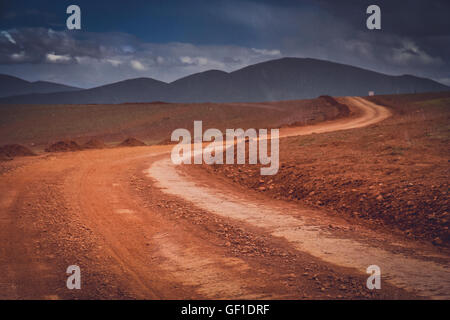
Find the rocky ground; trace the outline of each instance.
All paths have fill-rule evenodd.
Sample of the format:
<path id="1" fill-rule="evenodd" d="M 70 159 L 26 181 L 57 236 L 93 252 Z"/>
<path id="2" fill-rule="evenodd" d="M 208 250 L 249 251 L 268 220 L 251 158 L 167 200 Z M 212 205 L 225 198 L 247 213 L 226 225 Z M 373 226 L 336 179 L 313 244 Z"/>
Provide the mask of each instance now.
<path id="1" fill-rule="evenodd" d="M 425 239 L 439 246 L 448 246 L 450 242 L 449 231 L 448 196 L 449 158 L 449 137 L 450 93 L 438 94 L 407 95 L 395 96 L 378 96 L 370 99 L 393 110 L 393 117 L 383 122 L 369 127 L 338 132 L 286 138 L 280 142 L 280 172 L 274 176 L 261 176 L 259 166 L 251 165 L 229 165 L 203 166 L 213 174 L 220 174 L 245 187 L 250 188 L 274 198 L 300 202 L 309 206 L 328 210 L 330 214 L 336 214 L 356 223 L 363 223 L 375 228 L 382 225 L 410 238 Z"/>
<path id="2" fill-rule="evenodd" d="M 440 165 L 446 153 L 422 137 L 423 119 L 416 120 L 422 125 L 412 126 L 410 113 L 402 117 L 399 111 L 392 119 L 366 129 L 351 129 L 379 121 L 390 114 L 386 109 L 354 98 L 347 98 L 359 112 L 340 118 L 341 106 L 332 107 L 336 120 L 320 122 L 330 116 L 319 112 L 308 120 L 317 124 L 306 127 L 286 127 L 280 131 L 292 134 L 307 134 L 314 130 L 331 132 L 282 139 L 282 166 L 279 175 L 261 178 L 257 167 L 235 166 L 235 170 L 225 166 L 205 169 L 200 166 L 176 166 L 170 161 L 171 145 L 104 148 L 103 143 L 88 143 L 101 147 L 88 150 L 61 149 L 68 152 L 52 152 L 0 162 L 0 271 L 0 298 L 7 299 L 386 299 L 449 298 L 448 250 L 422 241 L 411 241 L 391 232 L 393 228 L 377 215 L 372 221 L 362 215 L 352 216 L 347 209 L 349 194 L 360 192 L 363 199 L 371 199 L 370 205 L 396 203 L 386 190 L 397 190 L 400 177 L 396 170 L 388 176 L 384 171 L 393 168 L 408 169 L 411 164 L 399 166 L 407 160 L 420 164 Z M 421 143 L 430 155 L 405 160 L 397 154 L 377 154 L 376 149 L 404 141 L 391 128 L 405 126 L 414 145 Z M 367 265 L 378 264 L 383 271 L 382 290 L 371 291 L 366 287 Z M 68 290 L 66 268 L 74 264 L 81 267 L 83 288 L 79 291 Z M 447 118 L 433 115 L 446 110 L 441 100 L 432 103 L 432 136 L 441 142 L 443 131 L 435 124 Z M 431 200 L 423 189 L 413 189 L 429 180 L 417 178 L 418 172 L 409 169 L 405 189 L 418 190 L 422 200 Z M 424 165 L 414 166 L 441 191 L 437 174 L 448 169 L 443 165 L 425 172 Z M 276 104 L 257 108 L 261 119 L 264 110 L 274 111 Z M 299 122 L 298 118 L 281 113 L 287 124 Z M 361 224 L 376 228 L 378 221 L 380 230 L 375 232 Z M 292 109 L 296 102 L 286 102 Z"/>

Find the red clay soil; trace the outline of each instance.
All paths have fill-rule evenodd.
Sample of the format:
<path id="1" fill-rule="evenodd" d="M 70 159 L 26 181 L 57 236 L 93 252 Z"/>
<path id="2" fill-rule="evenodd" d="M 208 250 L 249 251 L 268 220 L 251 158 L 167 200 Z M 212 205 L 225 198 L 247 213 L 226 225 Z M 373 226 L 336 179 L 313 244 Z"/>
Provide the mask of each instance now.
<path id="1" fill-rule="evenodd" d="M 413 239 L 426 239 L 437 245 L 450 246 L 449 219 L 448 178 L 450 174 L 448 141 L 449 137 L 448 125 L 450 117 L 450 93 L 445 94 L 425 95 L 377 96 L 372 101 L 388 106 L 395 116 L 379 124 L 364 128 L 308 136 L 287 138 L 280 141 L 280 171 L 274 176 L 260 176 L 260 165 L 227 165 L 203 166 L 215 174 L 220 174 L 246 188 L 250 188 L 274 198 L 300 202 L 312 207 L 321 208 L 355 223 L 360 223 L 376 228 L 383 226 Z"/>
<path id="2" fill-rule="evenodd" d="M 131 137 L 125 140 L 118 145 L 120 147 L 130 147 L 143 146 L 147 145 L 145 143 L 135 138 Z"/>
<path id="3" fill-rule="evenodd" d="M 176 144 L 179 142 L 177 141 L 172 141 L 171 138 L 167 138 L 169 139 L 165 139 L 158 143 L 157 145 L 169 145 Z"/>
<path id="4" fill-rule="evenodd" d="M 0 145 L 15 143 L 26 145 L 33 145 L 34 150 L 44 150 L 51 142 L 73 140 L 83 143 L 93 138 L 100 139 L 108 144 L 115 144 L 129 137 L 134 137 L 150 144 L 156 144 L 168 140 L 175 129 L 184 128 L 191 131 L 195 120 L 202 120 L 205 127 L 210 128 L 216 128 L 224 132 L 228 128 L 269 128 L 292 124 L 298 122 L 305 123 L 318 122 L 325 119 L 331 119 L 339 114 L 337 108 L 318 98 L 316 99 L 258 103 L 209 103 L 165 104 L 153 103 L 109 105 L 16 105 L 13 110 L 9 108 L 0 108 L 0 118 L 2 122 L 0 129 Z"/>
<path id="5" fill-rule="evenodd" d="M 67 141 L 59 141 L 51 145 L 45 149 L 45 152 L 64 152 L 77 151 L 82 150 L 82 148 L 79 144 L 74 141 L 69 140 Z"/>
<path id="6" fill-rule="evenodd" d="M 171 146 L 153 146 L 144 148 L 108 148 L 86 152 L 75 152 L 44 157 L 25 158 L 4 162 L 3 166 L 21 166 L 20 170 L 11 170 L 3 174 L 0 180 L 0 239 L 1 246 L 0 265 L 2 272 L 0 284 L 0 299 L 274 299 L 397 299 L 418 298 L 412 293 L 395 287 L 388 282 L 383 282 L 381 290 L 369 290 L 366 286 L 367 275 L 364 271 L 328 263 L 264 228 L 255 227 L 248 223 L 211 213 L 196 204 L 165 192 L 143 171 L 170 156 Z M 82 290 L 66 290 L 67 265 L 78 264 L 82 271 Z M 347 228 L 335 230 L 334 225 L 329 234 L 348 233 Z M 427 273 L 428 269 L 418 269 L 415 273 Z M 243 188 L 232 183 L 233 190 Z M 223 189 L 224 193 L 230 192 L 231 187 Z M 214 187 L 217 180 L 210 179 Z M 411 287 L 419 282 L 411 281 Z"/>
<path id="7" fill-rule="evenodd" d="M 83 149 L 100 149 L 105 148 L 105 145 L 103 141 L 95 139 L 92 139 L 90 140 L 84 144 L 82 146 Z"/>
<path id="8" fill-rule="evenodd" d="M 31 156 L 35 155 L 31 150 L 24 146 L 17 144 L 11 144 L 9 145 L 5 145 L 0 147 L 0 160 L 6 160 L 11 159 L 17 157 L 27 156 Z"/>
<path id="9" fill-rule="evenodd" d="M 323 100 L 330 105 L 336 107 L 338 111 L 338 113 L 335 118 L 339 118 L 346 117 L 350 115 L 350 110 L 348 106 L 338 101 L 334 98 L 330 96 L 324 95 L 322 96 L 321 96 L 318 98 Z"/>

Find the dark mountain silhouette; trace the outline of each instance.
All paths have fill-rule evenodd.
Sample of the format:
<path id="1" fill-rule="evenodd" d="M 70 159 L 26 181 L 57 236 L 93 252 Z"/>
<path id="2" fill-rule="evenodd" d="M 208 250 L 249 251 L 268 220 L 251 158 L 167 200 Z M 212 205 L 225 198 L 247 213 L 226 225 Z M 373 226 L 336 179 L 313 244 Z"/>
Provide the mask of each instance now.
<path id="1" fill-rule="evenodd" d="M 214 70 L 194 74 L 177 80 L 171 83 L 166 83 L 148 78 L 131 79 L 99 87 L 73 92 L 63 92 L 43 94 L 33 94 L 4 98 L 0 99 L 0 103 L 33 103 L 66 104 L 110 103 L 162 101 L 171 102 L 209 102 L 270 101 L 313 98 L 321 95 L 342 96 L 354 95 L 359 96 L 366 96 L 370 90 L 378 94 L 391 94 L 448 91 L 450 88 L 432 80 L 409 75 L 391 76 L 347 65 L 320 60 L 305 58 L 283 58 L 249 66 L 230 73 Z"/>
<path id="2" fill-rule="evenodd" d="M 80 90 L 79 88 L 68 86 L 50 82 L 42 81 L 31 82 L 12 76 L 8 75 L 0 74 L 0 97 L 4 97 L 11 96 L 28 94 L 37 93 L 51 93 L 56 92 L 69 91 Z"/>

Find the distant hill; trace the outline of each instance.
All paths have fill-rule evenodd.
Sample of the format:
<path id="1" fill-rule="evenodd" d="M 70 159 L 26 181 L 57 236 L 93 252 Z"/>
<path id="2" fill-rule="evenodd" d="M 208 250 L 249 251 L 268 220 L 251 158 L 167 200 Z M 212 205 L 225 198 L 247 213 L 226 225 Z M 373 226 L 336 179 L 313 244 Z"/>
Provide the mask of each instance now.
<path id="1" fill-rule="evenodd" d="M 99 87 L 73 92 L 65 92 L 24 95 L 0 99 L 0 103 L 36 103 L 59 104 L 114 103 L 163 101 L 170 102 L 242 102 L 271 101 L 314 98 L 321 95 L 342 96 L 354 95 L 359 96 L 366 96 L 370 90 L 378 94 L 395 94 L 448 91 L 449 87 L 432 80 L 409 75 L 393 76 L 379 73 L 348 65 L 307 58 L 283 58 L 249 66 L 230 73 L 214 70 L 198 73 L 167 83 L 148 78 L 131 79 Z"/>
<path id="2" fill-rule="evenodd" d="M 12 76 L 8 75 L 0 74 L 0 97 L 5 97 L 9 96 L 22 95 L 36 93 L 50 93 L 66 91 L 71 91 L 80 90 L 80 88 L 73 87 L 50 82 L 42 81 L 31 82 Z"/>

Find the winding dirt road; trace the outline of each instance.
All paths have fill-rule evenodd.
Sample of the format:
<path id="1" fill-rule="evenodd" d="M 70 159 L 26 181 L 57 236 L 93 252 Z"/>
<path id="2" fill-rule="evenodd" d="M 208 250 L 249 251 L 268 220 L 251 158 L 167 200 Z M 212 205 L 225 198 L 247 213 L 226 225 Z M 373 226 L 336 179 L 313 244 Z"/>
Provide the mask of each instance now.
<path id="1" fill-rule="evenodd" d="M 107 299 L 114 298 L 137 299 L 239 299 L 408 298 L 450 298 L 449 256 L 427 245 L 408 242 L 388 234 L 376 233 L 321 212 L 274 200 L 241 189 L 219 178 L 212 180 L 209 174 L 194 166 L 173 166 L 170 160 L 171 146 L 120 148 L 45 155 L 27 159 L 18 159 L 11 162 L 11 170 L 0 175 L 0 299 Z M 389 117 L 389 110 L 358 98 L 344 98 L 359 116 L 304 127 L 282 129 L 280 137 L 343 130 L 370 125 Z M 82 290 L 67 290 L 66 285 L 66 267 L 77 264 L 81 268 Z M 366 267 L 378 264 L 382 273 L 382 290 L 366 289 Z"/>

